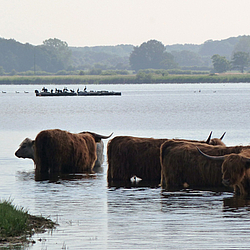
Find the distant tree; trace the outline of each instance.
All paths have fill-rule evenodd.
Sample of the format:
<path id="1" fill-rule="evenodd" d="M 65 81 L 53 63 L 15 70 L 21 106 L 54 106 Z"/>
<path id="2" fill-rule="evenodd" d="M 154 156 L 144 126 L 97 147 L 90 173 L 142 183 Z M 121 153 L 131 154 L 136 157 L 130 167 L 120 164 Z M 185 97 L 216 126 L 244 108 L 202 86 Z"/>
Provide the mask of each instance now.
<path id="1" fill-rule="evenodd" d="M 103 70 L 98 68 L 94 68 L 88 71 L 89 76 L 90 75 L 101 75 L 102 71 Z"/>
<path id="2" fill-rule="evenodd" d="M 232 65 L 234 69 L 240 70 L 241 73 L 243 73 L 245 68 L 248 67 L 249 63 L 250 56 L 249 58 L 249 53 L 243 52 L 235 52 L 233 55 L 232 61 Z"/>
<path id="3" fill-rule="evenodd" d="M 229 70 L 230 68 L 230 63 L 226 58 L 226 57 L 218 55 L 219 54 L 214 54 L 216 55 L 213 55 L 211 59 L 212 59 L 213 66 L 214 68 L 214 72 L 219 73 L 225 72 Z"/>
<path id="4" fill-rule="evenodd" d="M 99 46 L 101 47 L 89 47 L 89 49 L 85 48 L 77 48 L 71 49 L 72 53 L 72 65 L 76 67 L 76 68 L 80 70 L 85 69 L 90 69 L 94 67 L 97 68 L 96 64 L 102 65 L 101 67 L 97 67 L 104 69 L 102 70 L 111 69 L 121 69 L 118 65 L 122 65 L 123 69 L 129 69 L 129 53 L 128 56 L 118 56 L 120 55 L 104 52 L 105 51 L 106 51 L 104 46 Z M 103 49 L 103 52 L 100 51 Z"/>
<path id="5" fill-rule="evenodd" d="M 154 40 L 150 40 L 150 41 L 142 43 L 138 48 L 138 46 L 134 47 L 133 51 L 131 52 L 129 60 L 130 62 L 131 68 L 137 71 L 141 69 L 150 69 L 148 68 L 157 69 L 167 69 L 165 68 L 173 67 L 174 64 L 173 57 L 170 53 L 165 52 L 165 48 L 163 44 L 161 42 Z"/>
<path id="6" fill-rule="evenodd" d="M 211 58 L 211 56 L 215 54 L 219 54 L 225 56 L 230 56 L 232 53 L 234 46 L 234 44 L 231 44 L 231 43 L 230 39 L 224 39 L 226 40 L 217 41 L 209 40 L 203 43 L 200 48 L 199 53 L 202 56 L 209 56 L 207 57 Z"/>
<path id="7" fill-rule="evenodd" d="M 237 44 L 235 45 L 234 49 L 234 53 L 237 52 L 243 52 L 250 53 L 250 36 L 242 36 L 239 40 Z"/>
<path id="8" fill-rule="evenodd" d="M 37 48 L 37 55 L 40 50 L 41 51 L 40 56 L 38 54 L 37 57 L 38 64 L 39 63 L 44 65 L 47 64 L 47 66 L 46 70 L 49 72 L 58 72 L 56 71 L 67 69 L 70 64 L 71 52 L 71 51 L 68 47 L 67 43 L 56 38 L 52 39 L 50 37 L 50 39 L 43 41 L 43 45 L 39 46 L 39 50 Z M 45 68 L 43 67 L 41 66 L 41 68 Z"/>
<path id="9" fill-rule="evenodd" d="M 160 68 L 158 69 L 173 69 L 178 67 L 178 63 L 175 62 L 174 57 L 171 53 L 165 52 L 164 52 L 162 57 L 162 61 L 160 63 Z"/>
<path id="10" fill-rule="evenodd" d="M 48 47 L 57 48 L 55 49 L 60 49 L 64 48 L 64 49 L 68 47 L 68 44 L 67 43 L 56 38 L 52 39 L 51 37 L 50 39 L 48 39 L 44 41 L 43 40 L 43 45 Z"/>
<path id="11" fill-rule="evenodd" d="M 95 63 L 94 66 L 95 70 L 96 69 L 106 70 L 108 68 L 107 65 L 105 65 L 101 63 Z"/>
<path id="12" fill-rule="evenodd" d="M 197 53 L 191 51 L 185 50 L 181 50 L 183 51 L 171 51 L 171 53 L 174 57 L 175 62 L 178 63 L 179 66 L 189 67 L 194 66 L 202 66 L 204 63 L 201 58 L 201 56 Z"/>
<path id="13" fill-rule="evenodd" d="M 14 69 L 13 68 L 10 74 L 13 76 L 17 74 L 17 71 Z"/>

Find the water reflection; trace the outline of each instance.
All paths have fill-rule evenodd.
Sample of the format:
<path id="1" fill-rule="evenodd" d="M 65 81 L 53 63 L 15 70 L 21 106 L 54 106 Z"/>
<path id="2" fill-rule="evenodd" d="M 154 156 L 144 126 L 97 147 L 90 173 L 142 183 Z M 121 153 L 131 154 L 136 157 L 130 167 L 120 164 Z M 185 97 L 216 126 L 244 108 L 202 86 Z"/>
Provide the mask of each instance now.
<path id="1" fill-rule="evenodd" d="M 238 241 L 246 240 L 242 246 L 246 247 L 248 243 L 247 235 L 248 229 L 244 228 L 245 234 L 241 235 L 242 229 L 242 219 L 246 225 L 249 221 L 249 213 L 248 209 L 239 213 L 246 215 L 241 217 L 241 222 L 234 220 L 234 216 L 223 203 L 234 198 L 234 194 L 230 192 L 195 190 L 183 190 L 172 192 L 162 192 L 160 188 L 156 189 L 137 187 L 129 188 L 109 189 L 107 196 L 108 236 L 108 242 L 111 245 L 123 245 L 126 241 L 126 249 L 232 249 L 239 249 Z M 231 238 L 223 238 L 229 234 Z"/>
<path id="2" fill-rule="evenodd" d="M 236 216 L 238 216 L 238 213 L 241 212 L 242 212 L 242 208 L 246 211 L 250 211 L 250 197 L 245 197 L 234 195 L 234 196 L 226 198 L 223 199 L 223 206 L 224 210 L 222 211 L 228 212 L 228 211 L 236 213 L 235 217 Z"/>
<path id="3" fill-rule="evenodd" d="M 171 138 L 202 139 L 208 131 L 214 130 L 216 136 L 227 130 L 226 145 L 249 144 L 249 130 L 246 126 L 249 122 L 249 104 L 250 84 L 203 84 L 198 86 L 190 84 L 149 85 L 105 85 L 104 89 L 122 91 L 123 95 L 118 98 L 78 98 L 72 97 L 43 99 L 35 97 L 34 92 L 35 86 L 8 86 L 7 94 L 2 94 L 0 99 L 3 121 L 0 125 L 1 150 L 0 155 L 1 174 L 0 178 L 2 199 L 12 198 L 15 204 L 22 206 L 34 215 L 42 215 L 60 223 L 52 234 L 35 235 L 36 244 L 30 246 L 30 250 L 53 249 L 174 249 L 249 249 L 250 244 L 249 229 L 250 220 L 249 199 L 235 196 L 231 190 L 186 190 L 166 191 L 154 184 L 141 182 L 125 183 L 113 183 L 107 188 L 106 162 L 104 161 L 104 172 L 90 176 L 78 175 L 55 178 L 57 180 L 35 181 L 34 168 L 32 161 L 16 159 L 14 153 L 21 140 L 27 137 L 35 138 L 38 132 L 44 129 L 59 128 L 75 132 L 87 130 L 108 134 L 114 130 L 114 136 L 121 135 L 161 138 Z M 194 94 L 197 89 L 202 89 L 202 93 Z M 216 95 L 211 91 L 216 89 Z M 31 92 L 24 94 L 24 90 Z M 14 93 L 19 90 L 19 94 Z"/>
<path id="4" fill-rule="evenodd" d="M 117 181 L 113 180 L 108 182 L 108 187 L 111 188 L 115 189 L 118 188 L 138 188 L 142 187 L 157 188 L 159 187 L 159 182 L 157 181 L 146 181 L 142 180 L 138 181 Z"/>
<path id="5" fill-rule="evenodd" d="M 97 174 L 95 173 L 91 174 L 87 173 L 89 174 L 63 174 L 59 173 L 61 174 L 46 174 L 39 176 L 42 178 L 38 180 L 41 181 L 45 181 L 55 183 L 59 183 L 63 181 L 71 181 L 85 179 L 95 179 L 97 178 Z M 35 176 L 35 171 L 25 172 L 27 171 L 18 171 L 17 173 L 17 177 L 20 181 L 24 181 L 37 180 Z M 102 173 L 101 169 L 100 172 L 101 173 Z"/>
<path id="6" fill-rule="evenodd" d="M 209 209 L 214 209 L 214 208 L 218 209 L 218 207 L 222 202 L 223 197 L 221 192 L 206 191 L 198 190 L 179 190 L 181 191 L 171 192 L 162 192 L 161 195 L 161 203 L 162 207 L 161 211 L 165 213 L 165 212 L 169 213 L 175 211 L 176 213 L 177 209 L 180 213 L 184 213 L 188 212 L 185 209 L 191 209 L 195 209 L 200 212 Z M 229 193 L 225 195 L 233 195 Z M 184 210 L 183 211 L 180 209 L 184 209 Z"/>

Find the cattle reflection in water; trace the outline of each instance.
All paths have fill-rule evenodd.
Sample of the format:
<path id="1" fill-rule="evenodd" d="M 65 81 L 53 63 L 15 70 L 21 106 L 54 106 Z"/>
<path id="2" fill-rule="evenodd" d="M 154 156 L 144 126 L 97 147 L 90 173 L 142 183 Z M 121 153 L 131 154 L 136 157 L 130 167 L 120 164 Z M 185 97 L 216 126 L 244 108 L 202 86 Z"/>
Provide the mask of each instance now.
<path id="1" fill-rule="evenodd" d="M 235 218 L 240 217 L 247 215 L 247 219 L 250 211 L 250 198 L 235 195 L 231 193 L 223 191 L 221 188 L 214 188 L 211 190 L 195 190 L 189 189 L 172 192 L 162 190 L 161 197 L 162 211 L 169 213 L 169 212 L 179 210 L 180 213 L 185 213 L 186 210 L 183 208 L 190 208 L 200 210 L 210 210 L 213 214 L 211 208 L 217 209 L 224 213 L 224 216 L 228 218 L 231 217 Z"/>
<path id="2" fill-rule="evenodd" d="M 223 211 L 228 212 L 232 212 L 237 213 L 233 216 L 238 217 L 239 215 L 238 213 L 240 208 L 241 210 L 242 208 L 247 211 L 250 211 L 250 198 L 248 197 L 244 197 L 235 195 L 233 196 L 228 198 L 224 198 L 223 201 Z"/>
<path id="3" fill-rule="evenodd" d="M 45 174 L 41 175 L 41 177 L 40 181 L 45 181 L 51 183 L 61 183 L 65 181 L 74 181 L 88 179 L 95 179 L 97 178 L 97 174 L 79 174 L 81 173 L 73 174 L 61 174 L 57 173 L 59 174 Z M 35 176 L 35 171 L 27 171 L 29 172 L 23 171 L 19 171 L 18 170 L 17 175 L 18 180 L 23 181 L 27 181 L 34 180 Z M 102 166 L 101 169 L 103 170 Z"/>

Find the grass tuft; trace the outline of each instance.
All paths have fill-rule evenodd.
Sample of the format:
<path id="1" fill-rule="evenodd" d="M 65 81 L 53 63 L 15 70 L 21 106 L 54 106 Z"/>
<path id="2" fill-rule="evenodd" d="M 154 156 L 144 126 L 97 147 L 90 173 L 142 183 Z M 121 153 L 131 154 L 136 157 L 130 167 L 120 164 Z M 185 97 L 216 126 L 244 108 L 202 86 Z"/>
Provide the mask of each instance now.
<path id="1" fill-rule="evenodd" d="M 20 207 L 20 208 L 12 204 L 12 201 L 8 200 L 9 201 L 0 201 L 0 245 L 7 242 L 12 243 L 29 242 L 28 238 L 32 236 L 33 234 L 38 233 L 42 233 L 49 229 L 53 230 L 57 224 L 50 220 L 41 216 L 34 216 L 29 214 L 24 208 Z"/>
<path id="2" fill-rule="evenodd" d="M 23 209 L 13 205 L 11 201 L 4 201 L 0 203 L 0 235 L 3 237 L 13 237 L 18 236 L 22 234 L 27 231 L 28 227 L 27 224 L 28 216 L 28 212 Z"/>

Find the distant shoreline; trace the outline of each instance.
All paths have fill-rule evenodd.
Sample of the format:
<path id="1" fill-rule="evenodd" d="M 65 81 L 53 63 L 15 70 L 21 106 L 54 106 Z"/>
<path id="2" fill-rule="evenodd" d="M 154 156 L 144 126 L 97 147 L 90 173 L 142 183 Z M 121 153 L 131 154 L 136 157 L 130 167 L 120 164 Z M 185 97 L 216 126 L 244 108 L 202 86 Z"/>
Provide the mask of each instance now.
<path id="1" fill-rule="evenodd" d="M 139 78 L 135 75 L 117 75 L 111 76 L 89 75 L 84 75 L 82 76 L 78 75 L 56 76 L 0 76 L 0 85 L 23 85 L 28 84 L 41 85 L 56 84 L 60 85 L 83 84 L 140 84 L 175 83 L 179 84 L 184 83 L 250 83 L 250 74 L 219 74 L 185 75 L 170 75 L 164 76 L 151 74 L 147 74 L 144 78 Z"/>

